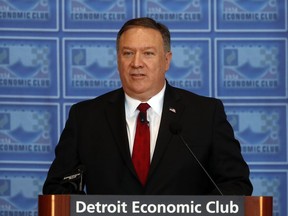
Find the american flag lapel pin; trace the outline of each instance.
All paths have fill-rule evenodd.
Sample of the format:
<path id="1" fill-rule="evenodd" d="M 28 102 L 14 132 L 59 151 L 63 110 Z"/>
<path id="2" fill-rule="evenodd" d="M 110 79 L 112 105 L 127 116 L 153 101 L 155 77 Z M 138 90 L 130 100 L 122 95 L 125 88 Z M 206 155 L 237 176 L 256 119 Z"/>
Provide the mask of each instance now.
<path id="1" fill-rule="evenodd" d="M 172 107 L 170 107 L 169 110 L 171 112 L 176 113 L 176 109 Z"/>

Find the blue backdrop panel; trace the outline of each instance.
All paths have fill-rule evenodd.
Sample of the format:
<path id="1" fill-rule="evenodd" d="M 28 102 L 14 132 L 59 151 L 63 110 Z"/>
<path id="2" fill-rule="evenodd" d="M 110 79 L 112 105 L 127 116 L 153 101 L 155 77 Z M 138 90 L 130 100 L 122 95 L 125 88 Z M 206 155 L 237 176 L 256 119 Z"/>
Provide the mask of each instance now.
<path id="1" fill-rule="evenodd" d="M 0 67 L 1 79 L 1 96 L 6 97 L 18 97 L 22 96 L 26 98 L 31 97 L 31 98 L 48 97 L 59 97 L 59 74 L 58 39 L 48 38 L 34 38 L 14 37 L 14 39 L 6 37 L 0 37 L 0 51 L 2 55 Z"/>
<path id="2" fill-rule="evenodd" d="M 65 38 L 64 43 L 64 54 L 65 58 L 64 63 L 65 69 L 64 73 L 65 85 L 65 97 L 69 98 L 79 97 L 94 97 L 96 93 L 98 95 L 112 90 L 121 86 L 121 84 L 117 68 L 117 61 L 115 45 L 115 39 L 111 40 L 103 38 L 87 39 L 88 38 L 76 39 L 69 39 Z"/>
<path id="3" fill-rule="evenodd" d="M 121 26 L 125 20 L 135 17 L 136 13 L 135 0 L 117 0 L 119 1 L 111 0 L 101 1 L 89 0 L 85 0 L 81 1 L 77 0 L 63 0 L 63 9 L 62 13 L 63 19 L 63 27 L 64 31 L 95 31 L 99 32 L 112 31 L 117 31 Z"/>
<path id="4" fill-rule="evenodd" d="M 287 129 L 285 125 L 287 117 L 287 105 L 283 104 L 235 104 L 231 105 L 226 105 L 226 113 L 229 121 L 234 129 L 235 135 L 242 145 L 242 152 L 247 162 L 251 164 L 266 164 L 264 165 L 272 164 L 287 163 Z"/>
<path id="5" fill-rule="evenodd" d="M 286 194 L 287 188 L 287 169 L 283 170 L 278 169 L 276 170 L 263 169 L 261 170 L 253 170 L 252 174 L 251 175 L 251 180 L 254 187 L 254 194 L 260 194 L 264 196 L 271 196 L 273 193 L 273 215 L 282 216 L 287 215 L 287 192 Z"/>
<path id="6" fill-rule="evenodd" d="M 138 0 L 138 8 L 140 12 L 139 16 L 141 17 L 146 16 L 150 17 L 166 24 L 170 28 L 172 32 L 205 32 L 210 31 L 211 27 L 211 22 L 210 20 L 212 7 L 211 6 L 212 2 L 208 0 L 194 1 L 188 0 L 176 1 L 162 0 L 158 1 L 152 0 Z"/>
<path id="7" fill-rule="evenodd" d="M 186 39 L 173 38 L 173 44 L 171 48 L 173 51 L 173 56 L 169 71 L 167 73 L 167 78 L 170 84 L 175 86 L 181 88 L 192 91 L 199 94 L 206 95 L 211 95 L 211 47 L 211 43 L 209 39 L 196 38 L 190 39 Z"/>
<path id="8" fill-rule="evenodd" d="M 125 21 L 131 18 L 145 16 L 151 17 L 167 25 L 171 29 L 173 58 L 167 77 L 170 84 L 203 95 L 219 98 L 223 100 L 228 119 L 235 131 L 235 135 L 240 142 L 243 155 L 251 169 L 251 179 L 254 186 L 253 195 L 274 196 L 274 215 L 287 215 L 288 152 L 287 129 L 288 116 L 287 15 L 287 0 L 128 0 L 31 0 L 27 1 L 17 0 L 0 0 L 0 215 L 37 215 L 37 197 L 41 190 L 49 167 L 54 157 L 54 150 L 66 120 L 71 105 L 79 101 L 95 97 L 121 86 L 117 68 L 115 44 L 116 33 Z"/>
<path id="9" fill-rule="evenodd" d="M 215 6 L 215 28 L 217 31 L 236 32 L 246 31 L 249 32 L 275 32 L 282 31 L 287 29 L 287 2 L 284 0 L 267 0 L 261 1 L 245 0 L 241 1 L 229 0 L 220 0 Z"/>
<path id="10" fill-rule="evenodd" d="M 287 86 L 287 75 L 285 72 L 287 68 L 287 39 L 283 38 L 282 39 L 276 38 L 266 39 L 260 38 L 256 39 L 250 38 L 240 39 L 236 38 L 232 39 L 229 38 L 221 39 L 216 38 L 216 46 L 217 52 L 215 56 L 217 58 L 216 62 L 217 80 L 216 84 L 217 95 L 220 97 L 228 97 L 259 98 L 261 97 L 265 98 L 269 97 L 273 98 L 282 97 L 287 97 L 286 84 Z"/>

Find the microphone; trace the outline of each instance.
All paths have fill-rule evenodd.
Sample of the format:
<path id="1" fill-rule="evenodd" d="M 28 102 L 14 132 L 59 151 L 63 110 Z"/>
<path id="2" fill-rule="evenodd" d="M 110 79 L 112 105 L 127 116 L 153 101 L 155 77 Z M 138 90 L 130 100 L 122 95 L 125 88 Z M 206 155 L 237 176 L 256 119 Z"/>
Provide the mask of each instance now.
<path id="1" fill-rule="evenodd" d="M 178 136 L 183 144 L 184 144 L 189 151 L 190 153 L 196 161 L 197 163 L 201 168 L 212 183 L 220 194 L 221 195 L 223 196 L 223 194 L 222 192 L 217 185 L 205 168 L 198 159 L 197 157 L 191 149 L 188 144 L 185 140 L 183 136 L 181 134 L 182 128 L 180 124 L 176 123 L 172 123 L 170 126 L 170 130 L 173 134 Z"/>
<path id="2" fill-rule="evenodd" d="M 75 170 L 70 174 L 62 178 L 62 184 L 67 186 L 70 190 L 72 192 L 70 193 L 75 192 L 78 194 L 85 194 L 84 189 L 83 181 L 83 177 L 85 170 L 85 169 L 84 165 L 78 165 Z"/>
<path id="3" fill-rule="evenodd" d="M 140 122 L 143 123 L 149 124 L 149 121 L 147 120 L 146 113 L 142 112 L 139 112 L 139 114 Z"/>

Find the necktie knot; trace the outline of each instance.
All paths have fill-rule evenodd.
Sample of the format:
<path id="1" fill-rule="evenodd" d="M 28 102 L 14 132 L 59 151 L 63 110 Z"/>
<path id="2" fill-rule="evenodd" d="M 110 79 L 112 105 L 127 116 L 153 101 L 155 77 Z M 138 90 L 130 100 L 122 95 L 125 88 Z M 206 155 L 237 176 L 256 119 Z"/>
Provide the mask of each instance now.
<path id="1" fill-rule="evenodd" d="M 140 112 L 138 116 L 138 120 L 139 119 L 141 123 L 146 123 L 150 124 L 149 123 L 147 120 L 147 109 L 149 109 L 150 105 L 147 103 L 141 103 L 137 108 Z"/>
<path id="2" fill-rule="evenodd" d="M 145 112 L 144 113 L 150 108 L 150 105 L 147 103 L 143 103 L 139 104 L 140 105 L 136 108 L 141 112 Z"/>

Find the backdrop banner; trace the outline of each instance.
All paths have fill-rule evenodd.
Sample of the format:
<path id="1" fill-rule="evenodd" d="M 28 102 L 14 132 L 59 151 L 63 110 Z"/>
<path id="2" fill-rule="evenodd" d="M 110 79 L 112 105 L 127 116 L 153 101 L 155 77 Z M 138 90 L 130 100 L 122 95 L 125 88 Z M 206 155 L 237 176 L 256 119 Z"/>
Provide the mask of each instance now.
<path id="1" fill-rule="evenodd" d="M 251 170 L 251 180 L 254 186 L 253 196 L 274 196 L 274 215 L 288 215 L 287 209 L 288 181 L 287 130 L 288 114 L 288 65 L 287 46 L 288 33 L 287 0 L 115 0 L 0 0 L 0 215 L 37 215 L 37 196 L 42 193 L 42 187 L 50 165 L 54 157 L 54 151 L 63 128 L 71 105 L 80 101 L 93 98 L 112 90 L 121 87 L 117 66 L 117 56 L 115 43 L 117 32 L 127 19 L 146 16 L 168 25 L 171 32 L 173 57 L 170 69 L 167 73 L 167 80 L 172 85 L 202 95 L 219 98 L 223 101 L 228 120 L 234 129 L 236 138 L 240 141 L 242 153 Z"/>

